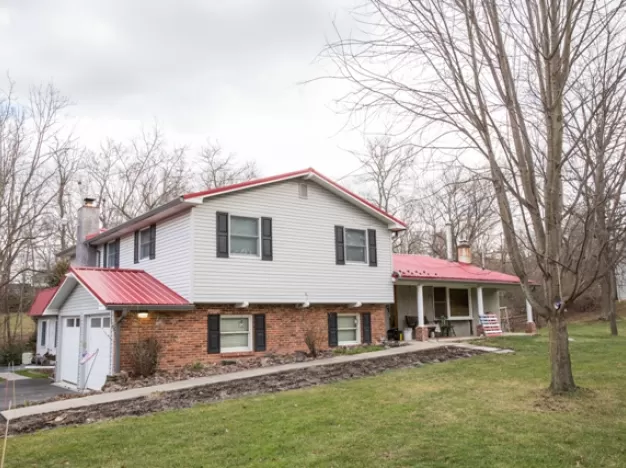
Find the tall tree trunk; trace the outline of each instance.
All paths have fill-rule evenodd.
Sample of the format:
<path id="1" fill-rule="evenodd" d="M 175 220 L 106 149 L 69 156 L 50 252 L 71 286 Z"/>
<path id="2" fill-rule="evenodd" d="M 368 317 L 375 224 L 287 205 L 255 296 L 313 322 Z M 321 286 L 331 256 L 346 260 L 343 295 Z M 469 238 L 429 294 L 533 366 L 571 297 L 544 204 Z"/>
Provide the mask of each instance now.
<path id="1" fill-rule="evenodd" d="M 616 305 L 617 289 L 616 278 L 614 272 L 610 271 L 611 272 L 607 273 L 609 286 L 609 296 L 610 300 L 609 309 L 609 314 L 608 318 L 610 326 L 610 331 L 612 336 L 618 336 L 617 317 Z"/>
<path id="2" fill-rule="evenodd" d="M 558 311 L 549 319 L 549 340 L 551 363 L 551 381 L 550 388 L 553 393 L 562 393 L 574 391 L 576 387 L 573 376 L 569 348 L 569 339 L 566 320 L 562 311 Z"/>

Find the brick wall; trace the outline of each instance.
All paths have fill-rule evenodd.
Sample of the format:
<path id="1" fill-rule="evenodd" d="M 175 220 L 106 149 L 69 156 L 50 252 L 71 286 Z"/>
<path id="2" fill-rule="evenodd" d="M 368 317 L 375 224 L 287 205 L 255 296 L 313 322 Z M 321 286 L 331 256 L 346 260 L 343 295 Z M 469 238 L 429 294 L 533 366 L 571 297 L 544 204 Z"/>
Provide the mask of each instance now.
<path id="1" fill-rule="evenodd" d="M 262 305 L 239 309 L 229 305 L 224 306 L 206 305 L 197 307 L 194 311 L 150 312 L 148 318 L 138 318 L 136 313 L 129 313 L 120 323 L 120 369 L 131 370 L 131 351 L 133 343 L 154 335 L 162 345 L 159 367 L 163 370 L 172 370 L 196 362 L 207 363 L 227 359 L 275 353 L 285 354 L 307 349 L 303 339 L 307 331 L 312 330 L 318 338 L 319 349 L 328 349 L 328 333 L 327 329 L 329 312 L 344 313 L 371 313 L 372 342 L 380 342 L 385 336 L 385 305 L 377 304 L 353 308 L 331 305 L 317 305 L 304 309 L 299 309 L 292 306 Z M 207 354 L 207 318 L 209 314 L 251 315 L 263 312 L 266 316 L 266 351 L 262 352 Z"/>

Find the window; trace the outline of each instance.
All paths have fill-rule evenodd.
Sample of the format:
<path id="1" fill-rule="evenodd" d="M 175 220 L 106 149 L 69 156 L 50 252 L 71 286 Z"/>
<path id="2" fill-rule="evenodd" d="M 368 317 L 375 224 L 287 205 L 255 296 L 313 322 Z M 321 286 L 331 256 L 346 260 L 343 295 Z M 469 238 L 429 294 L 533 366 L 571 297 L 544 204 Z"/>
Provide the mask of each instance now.
<path id="1" fill-rule="evenodd" d="M 252 350 L 251 321 L 251 316 L 220 316 L 220 342 L 221 352 L 243 352 Z"/>
<path id="2" fill-rule="evenodd" d="M 118 268 L 119 266 L 117 263 L 117 250 L 118 242 L 114 241 L 107 244 L 107 251 L 106 266 L 110 268 Z"/>
<path id="3" fill-rule="evenodd" d="M 97 317 L 93 317 L 95 318 L 91 318 L 90 324 L 91 328 L 101 328 L 102 324 L 102 322 L 101 318 Z"/>
<path id="4" fill-rule="evenodd" d="M 469 289 L 438 287 L 433 287 L 433 300 L 435 315 L 436 318 L 440 317 L 455 318 L 471 318 L 470 301 Z"/>
<path id="5" fill-rule="evenodd" d="M 231 216 L 230 221 L 231 226 L 230 241 L 230 253 L 238 255 L 259 256 L 259 222 L 258 218 L 252 218 L 235 216 Z"/>
<path id="6" fill-rule="evenodd" d="M 46 322 L 45 320 L 41 322 L 41 335 L 40 344 L 41 346 L 45 346 L 46 345 L 47 331 L 47 320 Z"/>
<path id="7" fill-rule="evenodd" d="M 102 327 L 105 328 L 110 328 L 111 321 L 110 317 L 106 317 L 102 319 Z"/>
<path id="8" fill-rule="evenodd" d="M 96 265 L 97 267 L 101 267 L 101 252 L 102 251 L 98 250 L 96 252 Z"/>
<path id="9" fill-rule="evenodd" d="M 338 345 L 345 345 L 358 344 L 361 342 L 360 335 L 360 328 L 359 324 L 360 320 L 360 316 L 357 314 L 344 315 L 340 314 L 337 317 Z"/>
<path id="10" fill-rule="evenodd" d="M 140 232 L 140 259 L 145 259 L 150 257 L 151 237 L 150 232 L 150 228 L 146 228 Z"/>
<path id="11" fill-rule="evenodd" d="M 79 327 L 80 325 L 80 319 L 78 318 L 70 318 L 66 319 L 66 326 L 69 328 Z"/>
<path id="12" fill-rule="evenodd" d="M 450 317 L 470 317 L 469 295 L 469 291 L 466 289 L 449 289 L 450 311 Z"/>
<path id="13" fill-rule="evenodd" d="M 300 183 L 299 186 L 298 191 L 299 189 L 299 197 L 304 199 L 308 198 L 308 187 L 306 183 Z"/>
<path id="14" fill-rule="evenodd" d="M 444 317 L 448 317 L 447 300 L 447 292 L 445 287 L 435 287 L 433 289 L 435 318 Z"/>
<path id="15" fill-rule="evenodd" d="M 355 262 L 366 263 L 366 230 L 350 229 L 345 228 L 346 248 L 346 260 L 349 262 Z"/>

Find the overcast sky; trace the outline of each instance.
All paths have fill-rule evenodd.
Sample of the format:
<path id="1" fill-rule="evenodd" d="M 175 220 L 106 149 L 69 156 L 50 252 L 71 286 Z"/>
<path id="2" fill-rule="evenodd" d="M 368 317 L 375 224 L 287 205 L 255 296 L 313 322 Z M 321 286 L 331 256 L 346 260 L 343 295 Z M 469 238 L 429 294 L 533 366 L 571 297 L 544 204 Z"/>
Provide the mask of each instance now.
<path id="1" fill-rule="evenodd" d="M 363 145 L 363 136 L 358 132 L 343 129 L 346 117 L 335 113 L 332 101 L 343 93 L 339 85 L 329 81 L 301 86 L 302 81 L 324 74 L 326 64 L 316 61 L 317 54 L 332 34 L 332 20 L 336 19 L 343 31 L 352 28 L 347 12 L 359 0 L 98 0 L 0 0 L 0 62 L 22 92 L 30 86 L 51 81 L 75 103 L 70 112 L 82 140 L 92 147 L 105 136 L 122 137 L 136 133 L 142 122 L 149 124 L 156 118 L 171 141 L 199 145 L 208 137 L 218 140 L 226 151 L 233 152 L 243 159 L 255 159 L 264 175 L 312 166 L 334 177 L 339 177 L 358 167 L 346 150 L 359 150 Z M 6 79 L 0 79 L 1 88 L 6 89 Z"/>

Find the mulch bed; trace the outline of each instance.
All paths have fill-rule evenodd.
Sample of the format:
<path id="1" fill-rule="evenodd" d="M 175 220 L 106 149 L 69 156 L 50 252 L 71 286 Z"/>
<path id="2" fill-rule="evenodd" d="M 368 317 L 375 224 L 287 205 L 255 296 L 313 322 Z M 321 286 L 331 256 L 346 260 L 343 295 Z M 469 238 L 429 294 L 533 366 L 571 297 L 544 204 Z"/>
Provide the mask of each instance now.
<path id="1" fill-rule="evenodd" d="M 245 396 L 309 387 L 349 379 L 375 375 L 391 369 L 421 366 L 428 363 L 437 363 L 454 359 L 465 358 L 484 353 L 478 350 L 454 347 L 443 347 L 434 349 L 396 355 L 379 357 L 357 361 L 324 365 L 220 383 L 206 385 L 188 389 L 153 394 L 145 397 L 38 415 L 28 416 L 10 421 L 9 431 L 10 435 L 34 432 L 42 429 L 89 423 L 127 416 L 137 416 L 160 411 L 188 408 L 200 403 L 208 403 Z"/>

